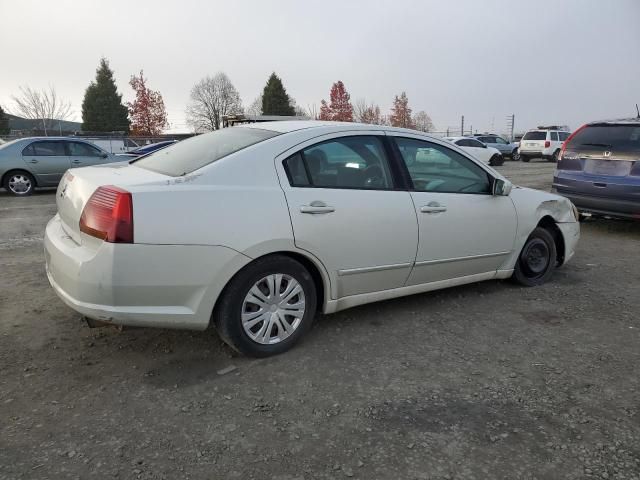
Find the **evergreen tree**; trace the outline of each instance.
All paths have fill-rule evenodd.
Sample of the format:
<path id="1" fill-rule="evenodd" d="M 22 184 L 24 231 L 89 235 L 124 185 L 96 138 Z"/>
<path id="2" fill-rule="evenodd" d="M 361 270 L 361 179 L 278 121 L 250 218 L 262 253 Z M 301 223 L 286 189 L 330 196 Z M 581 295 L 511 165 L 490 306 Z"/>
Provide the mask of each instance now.
<path id="1" fill-rule="evenodd" d="M 0 105 L 0 134 L 8 134 L 10 133 L 9 122 L 8 117 L 6 116 L 4 111 Z"/>
<path id="2" fill-rule="evenodd" d="M 122 104 L 122 95 L 118 93 L 113 76 L 113 72 L 109 67 L 108 61 L 103 57 L 96 72 L 96 79 L 86 89 L 82 107 L 82 130 L 100 132 L 123 131 L 128 132 L 130 124 L 128 117 L 128 110 L 126 106 Z"/>
<path id="3" fill-rule="evenodd" d="M 267 82 L 264 88 L 262 96 L 262 115 L 280 115 L 291 116 L 295 115 L 295 111 L 290 102 L 290 98 L 288 96 L 280 78 L 274 73 L 272 73 Z"/>

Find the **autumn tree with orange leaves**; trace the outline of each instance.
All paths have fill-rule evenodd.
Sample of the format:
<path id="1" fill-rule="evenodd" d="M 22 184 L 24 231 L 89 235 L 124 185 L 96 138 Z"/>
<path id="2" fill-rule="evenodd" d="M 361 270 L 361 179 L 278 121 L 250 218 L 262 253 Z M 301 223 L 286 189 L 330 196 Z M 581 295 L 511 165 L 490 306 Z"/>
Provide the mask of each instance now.
<path id="1" fill-rule="evenodd" d="M 136 96 L 135 101 L 127 103 L 131 125 L 130 127 L 132 135 L 159 135 L 168 125 L 167 115 L 162 96 L 160 92 L 151 90 L 147 86 L 147 80 L 143 75 L 142 69 L 139 76 L 133 75 L 129 83 L 135 92 Z"/>
<path id="2" fill-rule="evenodd" d="M 332 85 L 330 93 L 330 101 L 329 105 L 325 100 L 322 99 L 319 120 L 327 120 L 349 122 L 353 122 L 353 107 L 350 101 L 350 96 L 341 80 Z"/>
<path id="3" fill-rule="evenodd" d="M 412 116 L 412 110 L 408 104 L 408 98 L 405 92 L 402 92 L 400 96 L 395 96 L 389 119 L 391 126 L 413 129 L 415 128 L 414 122 Z"/>

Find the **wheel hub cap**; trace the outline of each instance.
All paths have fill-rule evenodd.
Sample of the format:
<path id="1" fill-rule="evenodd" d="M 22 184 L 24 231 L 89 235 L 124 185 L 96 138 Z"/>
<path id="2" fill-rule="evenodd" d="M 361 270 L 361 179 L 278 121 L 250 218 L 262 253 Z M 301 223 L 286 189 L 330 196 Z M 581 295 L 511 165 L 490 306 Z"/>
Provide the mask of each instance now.
<path id="1" fill-rule="evenodd" d="M 22 175 L 13 175 L 9 180 L 8 184 L 10 190 L 14 193 L 18 194 L 22 194 L 30 191 L 31 187 L 31 181 L 26 176 Z"/>
<path id="2" fill-rule="evenodd" d="M 246 295 L 242 307 L 242 324 L 244 331 L 250 339 L 260 344 L 273 344 L 281 342 L 292 334 L 299 326 L 305 314 L 305 296 L 301 285 L 297 280 L 287 274 L 271 274 L 257 281 Z"/>

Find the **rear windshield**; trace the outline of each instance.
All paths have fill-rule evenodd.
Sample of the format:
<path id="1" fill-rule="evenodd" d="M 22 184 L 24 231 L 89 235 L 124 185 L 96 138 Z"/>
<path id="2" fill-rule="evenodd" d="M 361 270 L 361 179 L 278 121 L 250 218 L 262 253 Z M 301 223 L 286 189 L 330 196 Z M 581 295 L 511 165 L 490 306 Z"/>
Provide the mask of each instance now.
<path id="1" fill-rule="evenodd" d="M 137 160 L 131 161 L 137 166 L 159 173 L 171 176 L 180 176 L 185 175 L 205 166 L 233 153 L 278 135 L 278 132 L 253 128 L 231 127 L 193 137 L 166 148 L 161 149 Z"/>
<path id="2" fill-rule="evenodd" d="M 585 147 L 583 148 L 595 147 L 618 151 L 640 151 L 640 125 L 616 125 L 605 124 L 601 125 L 589 125 L 577 132 L 570 142 L 571 148 Z"/>
<path id="3" fill-rule="evenodd" d="M 525 140 L 546 140 L 547 131 L 531 131 L 526 133 L 522 139 Z"/>

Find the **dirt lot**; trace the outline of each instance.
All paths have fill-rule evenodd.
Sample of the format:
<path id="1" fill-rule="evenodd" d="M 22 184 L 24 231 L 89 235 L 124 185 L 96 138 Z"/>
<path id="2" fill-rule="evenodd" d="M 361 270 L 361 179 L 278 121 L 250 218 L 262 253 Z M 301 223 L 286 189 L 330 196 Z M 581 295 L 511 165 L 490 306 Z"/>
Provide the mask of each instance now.
<path id="1" fill-rule="evenodd" d="M 236 356 L 211 332 L 91 329 L 57 299 L 45 278 L 41 240 L 45 223 L 55 212 L 53 192 L 44 192 L 21 200 L 0 193 L 0 478 L 284 479 L 575 479 L 579 478 L 640 479 L 640 224 L 607 220 L 586 222 L 577 256 L 545 286 L 526 290 L 500 280 L 360 307 L 322 318 L 298 348 L 278 357 L 259 361 Z M 541 162 L 505 164 L 501 169 L 518 184 L 549 189 L 553 165 Z"/>

